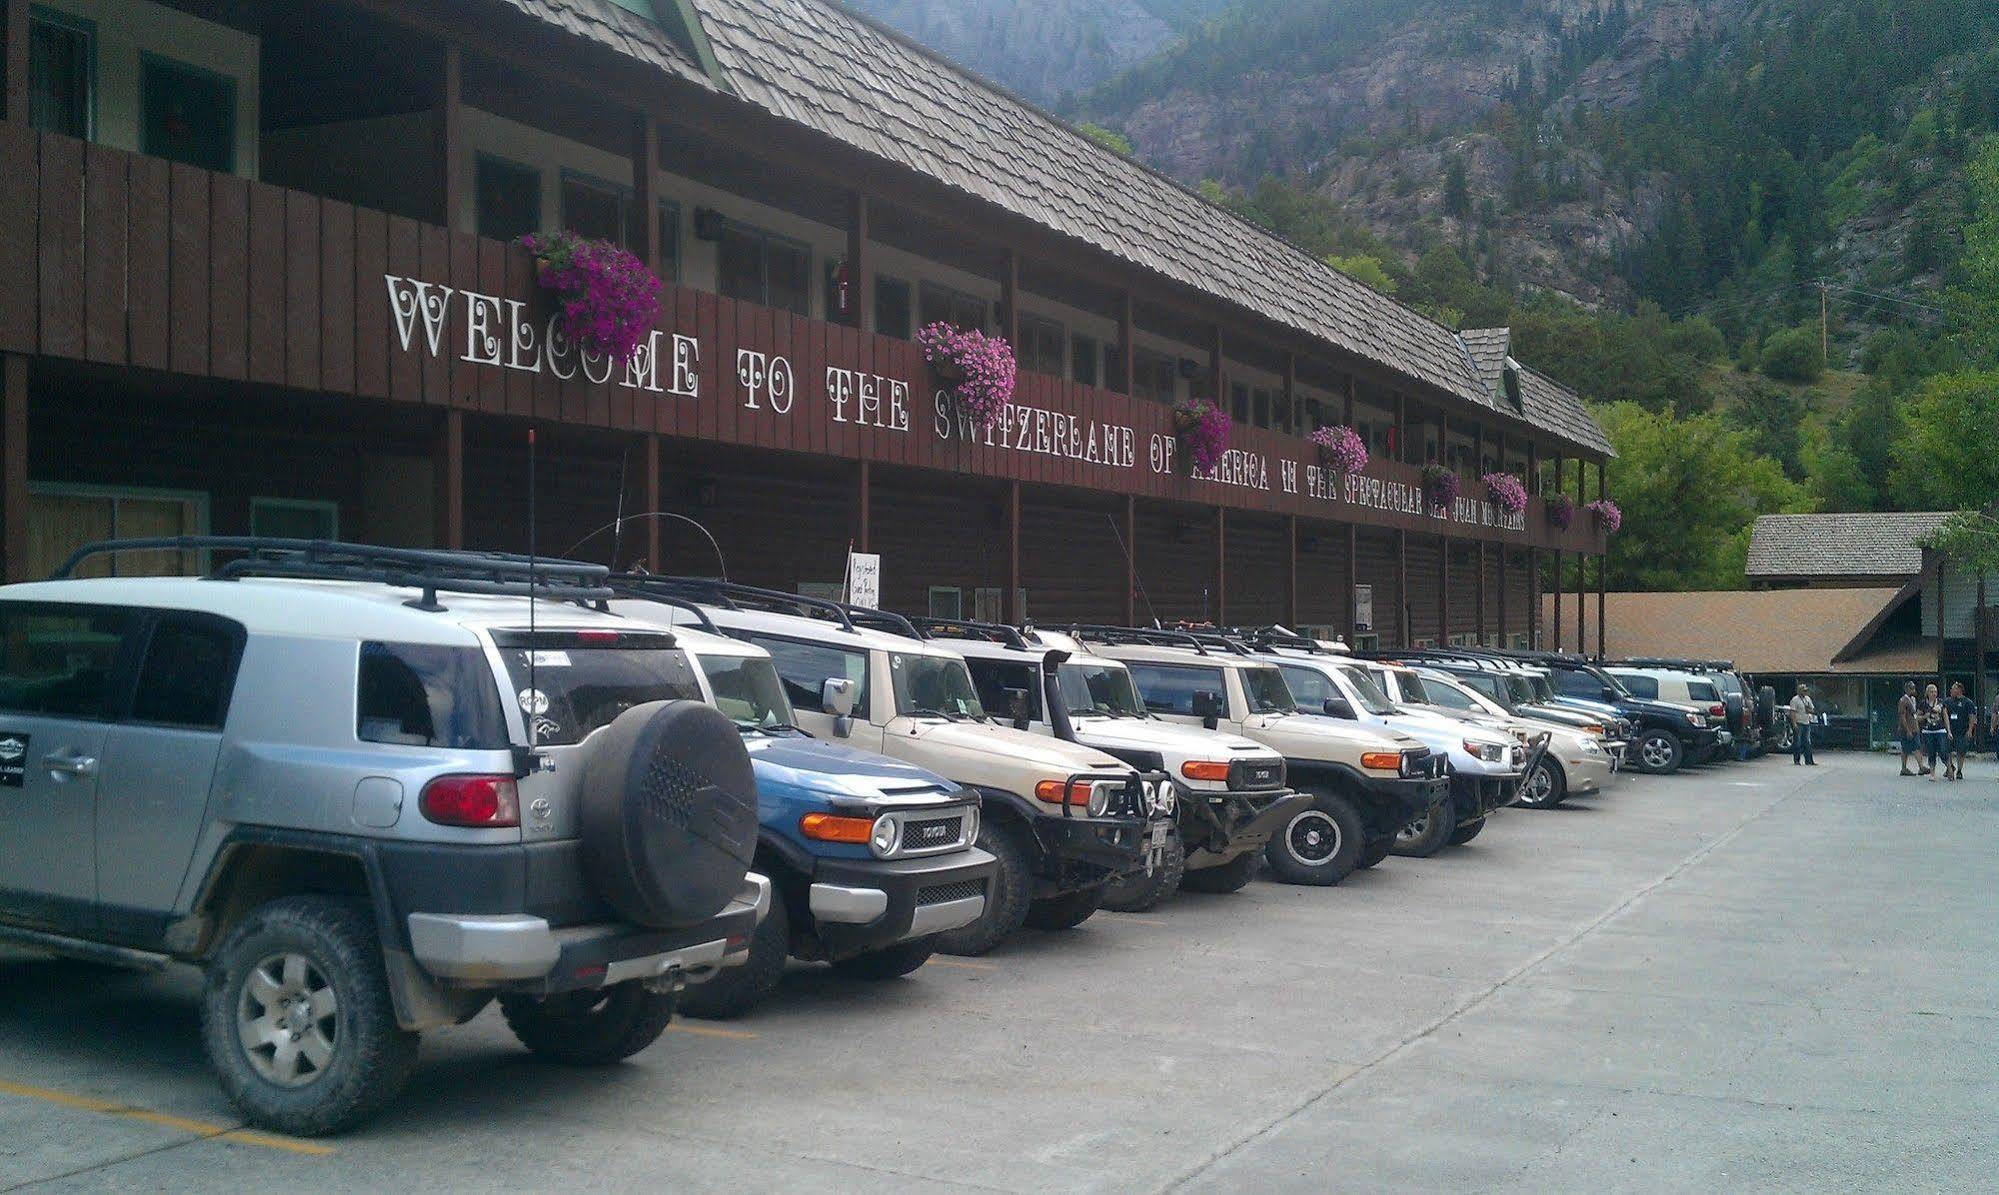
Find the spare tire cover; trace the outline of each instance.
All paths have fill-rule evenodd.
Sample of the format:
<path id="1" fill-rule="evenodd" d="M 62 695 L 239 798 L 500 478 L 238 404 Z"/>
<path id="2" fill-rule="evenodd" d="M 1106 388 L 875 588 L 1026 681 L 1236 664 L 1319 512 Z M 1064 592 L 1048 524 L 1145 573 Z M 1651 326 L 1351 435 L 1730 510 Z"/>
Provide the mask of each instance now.
<path id="1" fill-rule="evenodd" d="M 1774 687 L 1766 685 L 1758 689 L 1756 709 L 1758 721 L 1761 725 L 1770 726 L 1775 724 L 1776 696 Z"/>
<path id="2" fill-rule="evenodd" d="M 588 740 L 582 749 L 578 782 L 583 861 L 601 897 L 626 918 L 645 927 L 672 928 L 694 925 L 719 913 L 740 891 L 755 848 L 757 827 L 756 789 L 751 762 L 735 726 L 724 714 L 697 701 L 654 702 L 631 708 Z"/>

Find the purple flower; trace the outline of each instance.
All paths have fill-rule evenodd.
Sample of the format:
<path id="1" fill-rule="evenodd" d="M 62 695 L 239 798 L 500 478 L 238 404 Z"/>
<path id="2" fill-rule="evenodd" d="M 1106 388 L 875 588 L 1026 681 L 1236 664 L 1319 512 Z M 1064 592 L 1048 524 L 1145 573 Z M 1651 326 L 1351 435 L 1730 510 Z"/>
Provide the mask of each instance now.
<path id="1" fill-rule="evenodd" d="M 557 296 L 563 332 L 581 345 L 585 351 L 609 356 L 620 366 L 626 365 L 647 341 L 658 320 L 662 282 L 638 257 L 609 242 L 582 238 L 567 230 L 545 237 L 529 234 L 517 242 L 535 258 L 539 284 Z"/>
<path id="2" fill-rule="evenodd" d="M 1317 428 L 1309 435 L 1309 440 L 1319 448 L 1322 461 L 1334 471 L 1343 474 L 1357 473 L 1367 466 L 1369 455 L 1365 442 L 1356 430 L 1347 426 Z"/>
<path id="3" fill-rule="evenodd" d="M 1431 464 L 1424 467 L 1422 477 L 1424 488 L 1433 509 L 1448 510 L 1461 494 L 1461 481 L 1455 472 L 1440 464 Z"/>
<path id="4" fill-rule="evenodd" d="M 1587 508 L 1605 529 L 1607 533 L 1614 534 L 1621 530 L 1622 517 L 1621 508 L 1613 501 L 1606 498 L 1587 503 Z"/>
<path id="5" fill-rule="evenodd" d="M 1488 493 L 1496 506 L 1504 512 L 1516 514 L 1524 510 L 1527 503 L 1527 493 L 1523 482 L 1515 474 L 1504 472 L 1495 472 L 1484 475 L 1481 480 L 1486 485 Z"/>
<path id="6" fill-rule="evenodd" d="M 1198 471 L 1211 471 L 1219 464 L 1230 445 L 1231 423 L 1226 411 L 1203 399 L 1190 399 L 1176 404 L 1172 412 L 1179 438 L 1194 469 Z"/>
<path id="7" fill-rule="evenodd" d="M 1002 338 L 989 336 L 979 330 L 965 330 L 944 322 L 936 322 L 923 327 L 914 338 L 928 361 L 951 381 L 950 391 L 971 423 L 981 431 L 989 430 L 1010 405 L 1016 384 L 1017 364 L 1012 346 Z"/>
<path id="8" fill-rule="evenodd" d="M 1559 530 L 1567 530 L 1571 525 L 1574 517 L 1575 505 L 1573 499 L 1565 493 L 1558 492 L 1546 499 L 1546 511 L 1549 522 Z"/>

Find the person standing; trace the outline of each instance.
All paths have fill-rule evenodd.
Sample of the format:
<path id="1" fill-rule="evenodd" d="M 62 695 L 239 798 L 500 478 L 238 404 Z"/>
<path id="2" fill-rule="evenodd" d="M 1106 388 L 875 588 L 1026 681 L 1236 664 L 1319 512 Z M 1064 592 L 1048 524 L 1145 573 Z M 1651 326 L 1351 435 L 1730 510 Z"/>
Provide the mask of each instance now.
<path id="1" fill-rule="evenodd" d="M 1923 770 L 1931 782 L 1936 780 L 1935 770 L 1939 760 L 1948 756 L 1948 720 L 1935 683 L 1929 683 L 1926 687 L 1918 708 L 1919 734 L 1922 742 L 1927 765 Z"/>
<path id="2" fill-rule="evenodd" d="M 1976 703 L 1968 697 L 1962 682 L 1952 682 L 1949 697 L 1944 703 L 1947 726 L 1949 733 L 1946 779 L 1963 780 L 1966 758 L 1970 751 L 1972 737 L 1978 725 L 1978 709 Z"/>
<path id="3" fill-rule="evenodd" d="M 1995 761 L 1999 761 L 1999 692 L 1996 692 L 1986 721 L 1986 733 L 1989 746 L 1993 749 L 1995 756 Z"/>
<path id="4" fill-rule="evenodd" d="M 1901 748 L 1901 775 L 1906 776 L 1928 773 L 1926 768 L 1920 773 L 1911 771 L 1911 759 L 1916 756 L 1919 746 L 1917 717 L 1918 713 L 1917 685 L 1913 680 L 1906 681 L 1898 706 L 1897 722 L 1899 743 Z"/>
<path id="5" fill-rule="evenodd" d="M 1799 683 L 1787 709 L 1793 728 L 1793 758 L 1794 766 L 1801 764 L 1815 766 L 1812 742 L 1816 710 L 1808 685 Z"/>

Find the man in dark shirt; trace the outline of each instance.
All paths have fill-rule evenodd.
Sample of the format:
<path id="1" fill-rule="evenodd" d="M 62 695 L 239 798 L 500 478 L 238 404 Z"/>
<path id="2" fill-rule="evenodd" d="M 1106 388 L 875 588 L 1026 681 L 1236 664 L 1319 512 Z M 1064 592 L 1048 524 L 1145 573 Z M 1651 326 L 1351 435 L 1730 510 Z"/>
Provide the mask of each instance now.
<path id="1" fill-rule="evenodd" d="M 1978 722 L 1978 707 L 1966 694 L 1963 682 L 1952 682 L 1950 696 L 1944 703 L 1950 737 L 1945 778 L 1955 780 L 1963 778 L 1965 763 Z"/>

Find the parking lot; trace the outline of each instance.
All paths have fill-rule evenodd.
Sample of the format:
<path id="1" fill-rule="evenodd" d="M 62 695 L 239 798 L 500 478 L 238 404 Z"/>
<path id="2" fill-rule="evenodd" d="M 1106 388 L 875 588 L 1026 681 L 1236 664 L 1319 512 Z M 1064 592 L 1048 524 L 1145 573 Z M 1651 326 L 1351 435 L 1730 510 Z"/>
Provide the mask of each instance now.
<path id="1" fill-rule="evenodd" d="M 1506 811 L 1477 842 L 1430 860 L 1393 859 L 1331 891 L 1258 882 L 1234 897 L 1184 895 L 1144 917 L 1103 913 L 1069 934 L 1025 934 L 984 960 L 937 959 L 906 981 L 871 987 L 796 967 L 778 1000 L 740 1023 L 683 1022 L 628 1066 L 569 1072 L 529 1061 L 494 1014 L 428 1037 L 415 1083 L 381 1120 L 353 1135 L 310 1144 L 243 1132 L 209 1075 L 198 1042 L 194 972 L 130 976 L 11 955 L 0 966 L 0 1190 L 237 1188 L 319 1191 L 405 1189 L 895 1190 L 958 1186 L 1011 1190 L 1520 1189 L 1984 1189 L 1999 1160 L 1990 1110 L 1999 1104 L 1999 918 L 1991 841 L 1999 826 L 1999 788 L 1988 765 L 1965 786 L 1898 780 L 1880 757 L 1830 756 L 1814 771 L 1775 758 L 1661 778 L 1623 777 L 1610 794 L 1548 812 Z"/>

